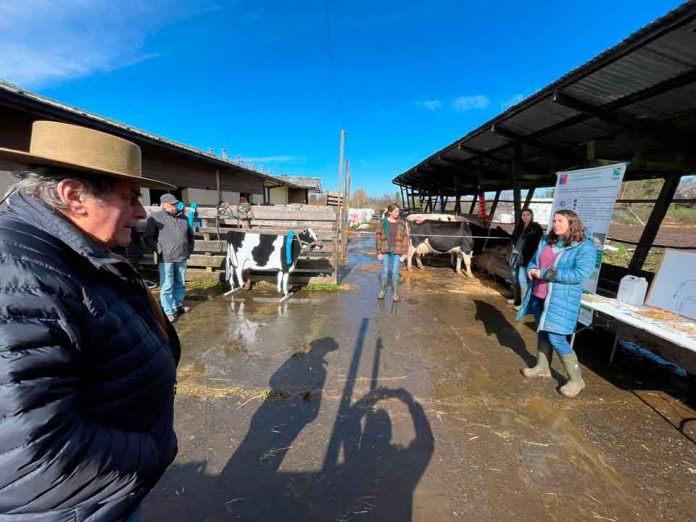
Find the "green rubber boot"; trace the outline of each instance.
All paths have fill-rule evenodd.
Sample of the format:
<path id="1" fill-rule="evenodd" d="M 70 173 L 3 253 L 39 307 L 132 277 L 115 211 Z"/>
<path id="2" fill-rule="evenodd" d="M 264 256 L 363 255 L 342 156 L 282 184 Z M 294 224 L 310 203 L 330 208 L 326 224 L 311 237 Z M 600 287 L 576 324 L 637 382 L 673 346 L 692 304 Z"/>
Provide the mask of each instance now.
<path id="1" fill-rule="evenodd" d="M 582 378 L 579 364 L 576 353 L 572 353 L 571 355 L 561 356 L 561 358 L 563 365 L 568 377 L 568 382 L 559 389 L 562 395 L 568 398 L 574 398 L 584 389 L 585 383 Z"/>
<path id="2" fill-rule="evenodd" d="M 393 302 L 397 302 L 400 301 L 400 297 L 398 293 L 398 280 L 392 280 L 392 296 Z"/>
<path id="3" fill-rule="evenodd" d="M 383 300 L 385 297 L 387 283 L 386 279 L 382 280 L 381 278 L 380 283 L 380 290 L 377 296 L 378 301 L 379 300 Z"/>
<path id="4" fill-rule="evenodd" d="M 553 347 L 547 342 L 541 342 L 538 347 L 537 360 L 536 365 L 531 368 L 526 368 L 522 370 L 523 375 L 528 378 L 548 378 L 552 377 L 550 369 L 553 353 Z"/>

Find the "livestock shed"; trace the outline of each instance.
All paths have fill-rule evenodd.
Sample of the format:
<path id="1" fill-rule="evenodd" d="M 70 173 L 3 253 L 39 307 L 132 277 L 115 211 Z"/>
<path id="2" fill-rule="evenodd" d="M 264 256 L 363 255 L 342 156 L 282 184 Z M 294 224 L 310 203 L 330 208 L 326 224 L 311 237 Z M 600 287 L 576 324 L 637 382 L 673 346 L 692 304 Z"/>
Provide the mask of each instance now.
<path id="1" fill-rule="evenodd" d="M 443 206 L 454 198 L 454 213 L 461 213 L 463 196 L 473 196 L 470 213 L 474 211 L 477 196 L 486 192 L 495 192 L 492 214 L 503 190 L 512 191 L 515 216 L 531 202 L 536 188 L 555 186 L 557 171 L 622 162 L 630 162 L 624 181 L 663 179 L 656 199 L 639 201 L 655 204 L 637 241 L 623 241 L 636 247 L 626 270 L 630 273 L 640 273 L 670 204 L 694 204 L 695 200 L 674 198 L 682 176 L 696 172 L 696 1 L 689 1 L 633 34 L 623 41 L 400 174 L 392 181 L 401 188 L 404 207 L 419 208 L 423 202 L 426 211 L 433 212 L 437 201 Z M 604 265 L 604 283 L 615 284 L 625 272 Z M 679 248 L 684 245 L 660 245 Z"/>
<path id="2" fill-rule="evenodd" d="M 113 134 L 138 144 L 142 151 L 143 175 L 173 184 L 178 188 L 173 192 L 186 203 L 195 202 L 203 206 L 216 206 L 223 200 L 237 205 L 241 194 L 253 203 L 269 203 L 267 196 L 271 188 L 280 187 L 286 190 L 305 190 L 297 185 L 248 168 L 231 160 L 184 145 L 129 126 L 26 91 L 18 87 L 0 82 L 0 147 L 29 150 L 32 123 L 37 120 L 51 120 L 80 125 Z M 4 192 L 11 181 L 10 173 L 16 166 L 9 163 L 0 163 L 0 191 Z M 162 191 L 144 190 L 143 204 L 157 203 Z"/>
<path id="3" fill-rule="evenodd" d="M 267 201 L 273 204 L 309 204 L 309 193 L 322 193 L 321 178 L 309 177 L 280 175 L 275 178 L 284 184 L 268 188 Z"/>

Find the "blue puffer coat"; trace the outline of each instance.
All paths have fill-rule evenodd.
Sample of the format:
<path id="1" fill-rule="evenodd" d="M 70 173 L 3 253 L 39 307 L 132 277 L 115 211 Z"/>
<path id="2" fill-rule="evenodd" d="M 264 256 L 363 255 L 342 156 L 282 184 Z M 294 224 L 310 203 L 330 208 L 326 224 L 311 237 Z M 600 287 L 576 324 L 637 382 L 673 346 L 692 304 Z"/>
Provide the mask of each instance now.
<path id="1" fill-rule="evenodd" d="M 541 271 L 541 279 L 549 281 L 547 295 L 544 302 L 544 310 L 536 329 L 560 334 L 571 334 L 575 329 L 580 309 L 580 304 L 584 282 L 589 276 L 596 264 L 596 249 L 591 239 L 587 239 L 583 242 L 572 244 L 557 255 L 552 267 Z M 527 267 L 528 271 L 539 267 L 539 257 L 547 245 L 548 236 L 544 236 L 540 242 L 537 251 Z M 530 284 L 517 317 L 518 320 L 529 313 L 528 306 L 532 296 L 533 285 Z"/>
<path id="2" fill-rule="evenodd" d="M 98 247 L 69 222 L 35 198 L 16 194 L 10 200 L 11 211 L 0 215 L 0 520 L 45 521 L 124 520 L 132 513 L 175 457 L 177 446 L 172 424 L 176 363 L 181 349 L 174 329 L 152 307 L 148 291 L 141 278 L 127 262 Z"/>

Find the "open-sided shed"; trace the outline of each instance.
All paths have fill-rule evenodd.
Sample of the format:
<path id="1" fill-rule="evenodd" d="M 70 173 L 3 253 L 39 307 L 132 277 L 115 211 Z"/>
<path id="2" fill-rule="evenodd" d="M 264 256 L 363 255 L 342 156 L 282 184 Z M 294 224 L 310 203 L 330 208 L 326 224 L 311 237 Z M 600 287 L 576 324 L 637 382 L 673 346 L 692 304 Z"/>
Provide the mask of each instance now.
<path id="1" fill-rule="evenodd" d="M 664 182 L 629 265 L 629 272 L 640 271 L 676 191 L 682 176 L 696 172 L 696 1 L 691 0 L 633 34 L 620 43 L 407 170 L 393 180 L 402 190 L 405 206 L 416 206 L 416 198 L 426 198 L 432 211 L 434 199 L 456 198 L 455 212 L 461 211 L 461 197 L 491 191 L 513 190 L 515 215 L 532 200 L 535 188 L 554 186 L 556 171 L 622 161 L 630 162 L 625 181 L 663 177 Z M 521 201 L 521 192 L 528 189 L 525 203 Z"/>

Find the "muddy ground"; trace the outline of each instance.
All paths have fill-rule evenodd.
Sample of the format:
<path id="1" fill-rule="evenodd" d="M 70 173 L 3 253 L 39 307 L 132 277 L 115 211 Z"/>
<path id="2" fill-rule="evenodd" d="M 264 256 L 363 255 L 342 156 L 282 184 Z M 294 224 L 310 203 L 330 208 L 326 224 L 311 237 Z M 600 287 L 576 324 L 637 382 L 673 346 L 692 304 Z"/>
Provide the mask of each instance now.
<path id="1" fill-rule="evenodd" d="M 531 322 L 517 323 L 499 288 L 485 280 L 469 280 L 441 266 L 403 277 L 401 287 L 404 300 L 396 305 L 376 301 L 377 266 L 369 255 L 370 235 L 352 235 L 350 261 L 341 278 L 352 290 L 335 293 L 300 292 L 287 304 L 277 305 L 272 289 L 260 288 L 231 296 L 193 302 L 195 308 L 176 323 L 184 348 L 180 368 L 175 422 L 180 445 L 177 459 L 143 505 L 145 520 L 191 521 L 204 520 L 436 521 L 441 520 L 694 520 L 696 509 L 696 413 L 685 404 L 685 378 L 677 367 L 658 363 L 634 350 L 621 349 L 612 365 L 608 361 L 611 339 L 605 333 L 581 333 L 576 345 L 588 386 L 576 400 L 564 399 L 556 390 L 565 380 L 557 359 L 553 380 L 526 380 L 518 370 L 535 359 L 535 335 Z"/>

